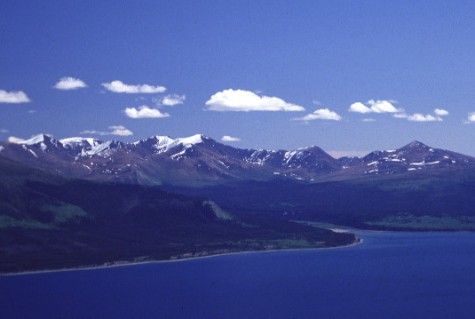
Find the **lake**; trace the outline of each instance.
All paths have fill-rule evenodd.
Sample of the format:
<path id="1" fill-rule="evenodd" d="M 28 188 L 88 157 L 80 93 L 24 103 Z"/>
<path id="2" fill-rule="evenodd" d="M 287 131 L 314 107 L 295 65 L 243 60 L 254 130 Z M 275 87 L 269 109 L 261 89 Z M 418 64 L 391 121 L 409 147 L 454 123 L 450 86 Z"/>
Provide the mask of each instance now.
<path id="1" fill-rule="evenodd" d="M 155 263 L 90 270 L 69 271 L 0 277 L 0 318 L 7 318 L 473 318 L 475 313 L 475 233 L 461 232 L 433 233 L 357 232 L 365 240 L 362 244 L 346 248 L 237 254 L 176 262 Z"/>

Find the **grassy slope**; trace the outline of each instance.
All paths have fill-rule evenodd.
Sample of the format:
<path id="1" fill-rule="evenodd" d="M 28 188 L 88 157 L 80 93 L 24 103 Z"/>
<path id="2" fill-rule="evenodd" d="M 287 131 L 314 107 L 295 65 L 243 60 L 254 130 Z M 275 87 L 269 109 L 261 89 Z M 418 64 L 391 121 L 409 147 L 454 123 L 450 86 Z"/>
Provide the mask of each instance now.
<path id="1" fill-rule="evenodd" d="M 442 170 L 428 175 L 420 174 L 375 177 L 356 180 L 310 184 L 284 182 L 276 183 L 249 183 L 217 188 L 189 189 L 175 190 L 184 193 L 209 197 L 214 200 L 221 206 L 244 214 L 249 211 L 266 216 L 279 216 L 284 219 L 310 220 L 350 226 L 359 228 L 388 229 L 420 229 L 459 230 L 474 229 L 475 223 L 475 174 L 473 170 Z M 401 216 L 406 216 L 401 223 Z M 247 204 L 245 210 L 243 203 Z"/>
<path id="2" fill-rule="evenodd" d="M 178 258 L 248 250 L 334 246 L 347 244 L 354 241 L 354 235 L 337 234 L 324 230 L 273 219 L 265 219 L 251 216 L 236 218 L 210 201 L 172 194 L 155 188 L 121 184 L 104 184 L 63 179 L 0 159 L 0 260 L 0 272 L 8 272 L 96 265 L 124 260 L 130 261 Z"/>

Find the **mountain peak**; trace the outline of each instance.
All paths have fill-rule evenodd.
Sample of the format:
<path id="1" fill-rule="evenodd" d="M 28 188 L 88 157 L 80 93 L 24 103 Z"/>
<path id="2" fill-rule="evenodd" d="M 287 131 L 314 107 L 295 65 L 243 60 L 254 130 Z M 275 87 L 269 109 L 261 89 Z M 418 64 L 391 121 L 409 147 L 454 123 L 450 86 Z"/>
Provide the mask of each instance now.
<path id="1" fill-rule="evenodd" d="M 425 144 L 419 141 L 415 140 L 413 141 L 412 142 L 408 144 L 401 148 L 428 148 L 430 147 Z"/>
<path id="2" fill-rule="evenodd" d="M 33 136 L 29 139 L 23 140 L 25 139 L 18 138 L 13 136 L 9 137 L 8 141 L 11 143 L 16 144 L 34 145 L 40 143 L 46 142 L 50 142 L 53 138 L 52 135 L 46 134 L 40 134 Z"/>
<path id="3" fill-rule="evenodd" d="M 158 153 L 168 152 L 173 149 L 176 151 L 181 152 L 185 149 L 192 148 L 194 145 L 201 144 L 207 141 L 211 141 L 213 140 L 202 134 L 197 134 L 188 137 L 178 138 L 174 138 L 167 136 L 162 136 L 158 135 L 147 138 L 133 143 L 133 145 L 139 146 L 143 146 L 147 148 L 151 149 Z"/>
<path id="4" fill-rule="evenodd" d="M 211 140 L 210 138 L 202 134 L 197 134 L 187 137 L 177 138 L 173 138 L 169 136 L 165 136 L 157 135 L 151 137 L 134 143 L 134 144 L 138 144 L 142 142 L 152 141 L 155 143 L 157 143 L 162 146 L 163 145 L 175 145 L 180 144 L 187 145 L 198 144 L 203 142 L 207 140 Z"/>

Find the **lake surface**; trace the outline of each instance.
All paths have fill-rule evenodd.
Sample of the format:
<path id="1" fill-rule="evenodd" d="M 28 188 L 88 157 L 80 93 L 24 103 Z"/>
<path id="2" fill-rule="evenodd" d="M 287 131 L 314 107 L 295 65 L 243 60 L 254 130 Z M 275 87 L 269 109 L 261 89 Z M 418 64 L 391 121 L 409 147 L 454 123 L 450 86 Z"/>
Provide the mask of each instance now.
<path id="1" fill-rule="evenodd" d="M 364 243 L 353 247 L 332 249 L 239 254 L 176 262 L 147 264 L 101 269 L 45 273 L 0 277 L 0 318 L 7 318 L 475 318 L 475 233 L 390 233 L 362 232 L 358 235 L 364 239 Z"/>

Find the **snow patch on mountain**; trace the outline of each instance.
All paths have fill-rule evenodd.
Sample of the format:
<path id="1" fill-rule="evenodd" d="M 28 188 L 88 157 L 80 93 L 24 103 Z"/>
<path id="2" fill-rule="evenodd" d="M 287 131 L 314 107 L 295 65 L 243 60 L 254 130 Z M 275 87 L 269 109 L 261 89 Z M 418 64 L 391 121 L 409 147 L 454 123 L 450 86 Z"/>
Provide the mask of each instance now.
<path id="1" fill-rule="evenodd" d="M 28 145 L 32 145 L 40 143 L 45 141 L 46 134 L 40 134 L 35 136 L 34 136 L 29 139 L 25 140 L 20 138 L 11 136 L 8 140 L 9 143 L 15 144 Z"/>
<path id="2" fill-rule="evenodd" d="M 289 151 L 284 154 L 284 163 L 287 164 L 294 158 L 292 157 L 297 157 L 297 158 L 302 156 L 302 153 L 296 150 L 292 150 L 294 151 Z"/>
<path id="3" fill-rule="evenodd" d="M 51 135 L 47 134 L 40 134 L 25 140 L 20 138 L 14 137 L 10 137 L 8 140 L 9 143 L 22 145 L 25 146 L 39 146 L 39 147 L 43 152 L 47 150 L 48 146 L 52 146 L 56 148 L 60 147 L 58 141 L 54 139 Z"/>
<path id="4" fill-rule="evenodd" d="M 145 145 L 148 143 L 152 143 L 151 147 L 159 154 L 167 152 L 173 149 L 178 147 L 187 149 L 204 142 L 205 139 L 209 139 L 207 137 L 201 134 L 197 134 L 192 136 L 183 138 L 178 138 L 174 139 L 170 137 L 166 136 L 154 136 L 154 137 L 136 142 L 133 143 L 133 145 Z M 172 156 L 176 157 L 181 155 L 182 150 L 180 150 L 179 153 L 172 155 Z"/>
<path id="5" fill-rule="evenodd" d="M 203 143 L 205 136 L 201 134 L 197 134 L 192 136 L 184 138 L 178 138 L 176 141 L 181 144 L 186 145 L 191 145 Z"/>
<path id="6" fill-rule="evenodd" d="M 170 156 L 171 159 L 175 160 L 179 160 L 183 158 L 183 157 L 186 153 L 187 149 L 185 149 L 177 153 Z"/>
<path id="7" fill-rule="evenodd" d="M 73 137 L 69 138 L 59 139 L 60 142 L 63 146 L 76 147 L 84 146 L 89 147 L 94 147 L 100 144 L 100 141 L 97 140 L 93 138 Z"/>
<path id="8" fill-rule="evenodd" d="M 38 158 L 38 156 L 33 150 L 29 149 L 28 149 L 24 146 L 22 147 L 26 150 L 36 158 Z"/>
<path id="9" fill-rule="evenodd" d="M 391 162 L 401 162 L 405 161 L 404 157 L 403 159 L 395 158 L 384 158 L 384 160 Z"/>
<path id="10" fill-rule="evenodd" d="M 269 160 L 273 155 L 277 153 L 276 151 L 261 149 L 254 152 L 248 157 L 244 159 L 247 162 L 251 164 L 263 166 L 267 160 Z"/>
<path id="11" fill-rule="evenodd" d="M 439 161 L 427 162 L 423 161 L 421 162 L 417 162 L 411 163 L 408 165 L 417 166 L 434 165 L 438 164 L 441 162 Z"/>
<path id="12" fill-rule="evenodd" d="M 34 136 L 33 137 L 29 139 L 24 141 L 22 144 L 31 145 L 39 144 L 40 143 L 44 144 L 45 140 L 46 142 L 47 135 L 45 134 L 42 134 Z M 52 137 L 50 136 L 49 136 L 50 138 Z"/>
<path id="13" fill-rule="evenodd" d="M 111 145 L 112 141 L 108 141 L 101 144 L 99 144 L 93 147 L 89 150 L 82 150 L 84 151 L 80 154 L 83 156 L 105 155 L 108 155 L 104 153 L 109 150 Z"/>

